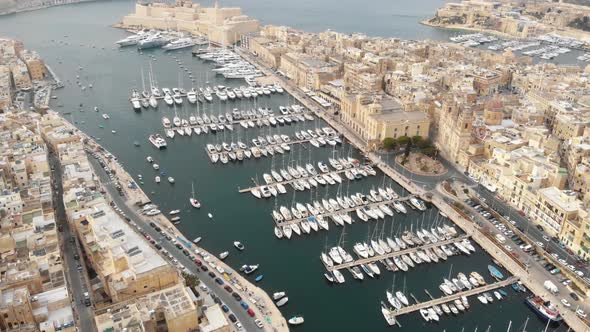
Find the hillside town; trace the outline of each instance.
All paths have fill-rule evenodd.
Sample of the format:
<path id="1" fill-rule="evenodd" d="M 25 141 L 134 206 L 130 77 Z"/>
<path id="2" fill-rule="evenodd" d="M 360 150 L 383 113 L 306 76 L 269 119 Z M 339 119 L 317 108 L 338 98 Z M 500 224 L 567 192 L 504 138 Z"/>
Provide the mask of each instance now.
<path id="1" fill-rule="evenodd" d="M 587 21 L 590 16 L 590 7 L 561 1 L 557 2 L 549 1 L 535 1 L 525 2 L 465 0 L 460 2 L 449 2 L 439 9 L 431 19 L 423 21 L 424 24 L 449 28 L 469 29 L 499 34 L 515 38 L 529 38 L 551 33 L 558 33 L 563 36 L 584 39 L 588 39 L 590 35 L 590 26 Z"/>
<path id="2" fill-rule="evenodd" d="M 285 26 L 265 25 L 243 14 L 240 8 L 205 7 L 185 0 L 176 0 L 176 4 L 139 2 L 117 27 L 155 35 L 170 29 L 207 39 L 209 45 L 196 45 L 189 60 L 203 53 L 221 54 L 222 61 L 255 68 L 258 77 L 244 80 L 259 88 L 280 87 L 303 108 L 359 154 L 370 170 L 377 169 L 403 191 L 403 211 L 417 214 L 435 206 L 434 216 L 461 230 L 461 241 L 473 240 L 489 259 L 513 275 L 505 278 L 496 268 L 488 270 L 495 281 L 484 287 L 528 288 L 533 295 L 551 299 L 574 331 L 590 326 L 587 316 L 590 279 L 587 268 L 590 256 L 590 67 L 537 61 L 506 48 L 499 53 L 451 42 L 407 40 L 328 31 L 309 32 Z M 247 278 L 259 265 L 243 265 L 239 272 L 223 262 L 229 251 L 214 256 L 198 246 L 201 238 L 187 239 L 167 217 L 180 219 L 181 209 L 164 212 L 143 192 L 143 176 L 130 176 L 116 157 L 102 146 L 97 139 L 63 117 L 75 108 L 60 113 L 50 109 L 51 90 L 61 85 L 38 53 L 26 49 L 21 41 L 0 38 L 0 331 L 192 331 L 223 332 L 247 330 L 288 331 L 288 325 L 303 324 L 302 315 L 285 319 L 277 307 L 286 304 L 285 291 L 268 294 Z M 509 37 L 530 38 L 557 32 L 580 41 L 579 48 L 587 47 L 585 20 L 589 7 L 541 2 L 517 5 L 501 2 L 467 0 L 460 3 L 446 3 L 427 24 L 500 33 Z M 537 255 L 557 269 L 561 256 L 543 249 L 553 243 L 575 258 L 576 266 L 562 261 L 559 284 L 567 288 L 576 308 L 550 287 L 527 256 L 518 256 L 502 235 L 523 241 L 520 251 Z M 518 237 L 528 232 L 480 195 L 479 190 L 492 195 L 541 232 L 544 242 Z M 159 133 L 141 138 L 155 146 L 146 158 L 148 169 L 159 170 L 153 158 L 168 143 Z M 186 215 L 201 208 L 191 182 L 192 194 L 182 193 Z M 176 116 L 183 99 L 177 87 L 173 102 L 174 116 L 193 136 L 189 122 Z M 140 92 L 133 88 L 131 100 L 150 95 L 153 90 L 152 61 L 157 57 L 150 52 L 150 88 Z M 403 311 L 382 304 L 382 313 L 390 326 Z M 110 116 L 94 104 L 95 124 L 103 130 Z M 397 255 L 392 246 L 391 252 L 352 259 L 339 265 Z M 335 285 L 334 262 L 330 265 L 321 253 L 330 287 Z M 181 127 L 162 119 L 170 143 Z M 171 175 L 160 171 L 153 176 L 158 185 L 161 177 L 174 189 Z M 196 107 L 208 104 L 193 87 L 192 91 Z M 483 224 L 493 219 L 500 232 L 495 234 Z M 501 219 L 513 222 L 509 232 L 499 227 Z M 205 210 L 208 224 L 216 221 L 212 210 Z M 445 293 L 461 303 L 461 291 Z M 372 280 L 373 274 L 364 263 L 358 263 Z M 430 252 L 412 244 L 407 251 Z M 217 86 L 215 96 L 224 95 L 225 87 Z M 245 245 L 235 240 L 234 246 L 239 253 Z M 225 141 L 218 151 L 233 149 Z M 382 199 L 360 204 L 377 206 Z M 282 238 L 281 228 L 275 227 L 275 237 Z M 182 63 L 167 52 L 170 62 Z M 416 301 L 405 309 L 424 305 Z M 48 3 L 31 1 L 36 7 Z M 454 243 L 451 237 L 438 241 Z M 308 143 L 304 137 L 295 144 Z"/>
<path id="3" fill-rule="evenodd" d="M 484 185 L 544 229 L 570 250 L 586 260 L 590 257 L 590 236 L 584 232 L 590 223 L 590 172 L 590 67 L 562 66 L 546 63 L 533 64 L 529 58 L 515 56 L 509 51 L 500 54 L 446 43 L 370 37 L 358 34 L 348 35 L 335 32 L 309 33 L 282 26 L 264 26 L 259 36 L 245 39 L 248 50 L 263 63 L 296 85 L 334 114 L 371 149 L 379 149 L 384 139 L 417 136 L 430 139 L 439 150 L 440 155 Z"/>

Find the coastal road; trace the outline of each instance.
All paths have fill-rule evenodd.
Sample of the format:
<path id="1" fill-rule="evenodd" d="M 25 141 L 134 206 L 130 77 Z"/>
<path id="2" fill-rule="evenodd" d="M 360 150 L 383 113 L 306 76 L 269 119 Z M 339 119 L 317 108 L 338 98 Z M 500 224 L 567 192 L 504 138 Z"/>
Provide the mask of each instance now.
<path id="1" fill-rule="evenodd" d="M 508 236 L 505 236 L 506 240 L 505 245 L 509 245 L 514 253 L 528 264 L 527 270 L 529 279 L 536 280 L 540 283 L 542 283 L 546 280 L 550 280 L 559 288 L 559 299 L 564 298 L 571 303 L 571 307 L 567 308 L 560 303 L 556 303 L 560 308 L 561 311 L 582 308 L 586 313 L 590 308 L 588 305 L 582 301 L 577 301 L 569 296 L 570 290 L 560 282 L 559 278 L 549 273 L 540 262 L 536 261 L 527 253 L 521 250 L 519 246 Z M 481 226 L 490 230 L 492 234 L 502 234 L 494 226 L 492 222 L 485 218 L 478 212 L 474 208 L 464 204 L 465 207 L 473 217 L 473 221 Z M 462 203 L 461 200 L 444 192 L 440 185 L 437 189 L 439 193 L 451 200 Z"/>
<path id="2" fill-rule="evenodd" d="M 61 231 L 58 234 L 60 240 L 61 252 L 63 256 L 64 264 L 64 271 L 67 277 L 70 295 L 73 300 L 72 306 L 78 319 L 78 327 L 80 331 L 96 331 L 93 308 L 84 304 L 84 291 L 91 294 L 85 268 L 81 263 L 81 271 L 77 270 L 79 262 L 74 258 L 77 253 L 81 262 L 82 256 L 79 252 L 76 240 L 73 244 L 69 241 L 76 236 L 71 230 L 66 217 L 65 208 L 63 202 L 62 172 L 61 165 L 56 155 L 50 150 L 48 156 L 49 165 L 53 168 L 52 175 L 52 179 L 54 186 L 53 194 L 55 215 L 58 227 Z"/>
<path id="3" fill-rule="evenodd" d="M 124 197 L 120 195 L 115 186 L 105 171 L 98 162 L 92 155 L 88 155 L 90 162 L 93 167 L 95 172 L 99 177 L 105 189 L 108 193 L 112 201 L 137 225 L 138 230 L 146 233 L 172 255 L 182 266 L 186 267 L 189 272 L 198 276 L 202 283 L 225 304 L 227 305 L 246 331 L 256 331 L 261 330 L 254 323 L 254 318 L 250 317 L 237 301 L 221 286 L 216 283 L 207 273 L 215 269 L 211 269 L 206 273 L 201 271 L 199 267 L 179 250 L 172 242 L 167 240 L 164 236 L 151 227 L 133 206 L 128 205 L 128 201 Z M 219 277 L 223 280 L 223 277 L 216 272 L 218 271 L 212 271 Z M 245 301 L 247 302 L 245 294 L 240 294 Z M 265 330 L 270 330 L 265 323 Z M 263 321 L 263 317 L 256 317 Z"/>

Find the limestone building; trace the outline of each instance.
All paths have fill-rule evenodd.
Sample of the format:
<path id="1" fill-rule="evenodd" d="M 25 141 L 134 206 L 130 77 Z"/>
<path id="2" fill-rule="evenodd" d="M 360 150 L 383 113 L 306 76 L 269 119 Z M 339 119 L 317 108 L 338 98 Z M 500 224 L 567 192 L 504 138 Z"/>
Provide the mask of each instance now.
<path id="1" fill-rule="evenodd" d="M 135 12 L 124 17 L 122 22 L 124 27 L 129 27 L 184 31 L 196 35 L 206 36 L 211 42 L 223 45 L 230 45 L 236 43 L 244 35 L 259 31 L 259 21 L 242 14 L 241 9 L 236 7 L 230 8 L 220 8 L 217 3 L 211 8 L 204 7 L 187 0 L 177 0 L 175 5 L 169 5 L 163 2 L 143 3 L 138 2 L 135 7 Z"/>

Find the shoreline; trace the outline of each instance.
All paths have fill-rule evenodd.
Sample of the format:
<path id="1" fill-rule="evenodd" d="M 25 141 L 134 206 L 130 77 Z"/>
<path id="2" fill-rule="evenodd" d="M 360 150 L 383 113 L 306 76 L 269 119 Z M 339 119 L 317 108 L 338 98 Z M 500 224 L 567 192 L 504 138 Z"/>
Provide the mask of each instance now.
<path id="1" fill-rule="evenodd" d="M 300 92 L 298 87 L 293 87 L 292 83 L 274 74 L 272 70 L 258 62 L 258 58 L 254 56 L 246 50 L 239 49 L 237 53 L 241 55 L 248 61 L 257 67 L 266 75 L 281 83 L 286 92 L 292 95 L 299 102 L 325 121 L 333 128 L 346 138 L 348 142 L 360 151 L 386 175 L 396 182 L 410 193 L 428 201 L 440 211 L 446 214 L 453 224 L 460 228 L 467 234 L 471 235 L 473 240 L 492 258 L 500 262 L 501 266 L 521 281 L 534 295 L 541 296 L 546 300 L 559 304 L 561 300 L 556 296 L 547 292 L 540 281 L 530 277 L 528 270 L 524 269 L 521 262 L 507 254 L 502 247 L 494 242 L 481 231 L 480 226 L 462 215 L 437 192 L 432 193 L 425 190 L 409 180 L 383 161 L 377 153 L 368 151 L 362 141 L 351 131 L 323 109 Z M 559 310 L 569 327 L 577 331 L 586 331 L 590 328 L 582 322 L 573 311 L 566 310 Z"/>
<path id="2" fill-rule="evenodd" d="M 419 21 L 419 23 L 425 26 L 442 29 L 449 30 L 460 30 L 474 32 L 484 33 L 508 39 L 517 40 L 523 40 L 528 38 L 515 36 L 505 33 L 499 31 L 482 28 L 469 27 L 462 25 L 443 25 L 432 23 L 427 19 Z"/>
<path id="3" fill-rule="evenodd" d="M 234 288 L 242 293 L 244 299 L 252 303 L 252 307 L 256 304 L 261 303 L 262 308 L 258 308 L 259 318 L 269 318 L 272 331 L 288 331 L 288 326 L 287 321 L 267 292 L 249 281 L 238 272 L 216 256 L 189 240 L 163 213 L 149 218 L 157 223 L 170 234 L 177 239 L 180 244 L 187 250 L 196 254 L 200 252 L 203 256 L 208 255 L 213 259 L 208 260 L 227 271 L 231 278 L 237 280 L 237 285 L 233 283 Z M 115 177 L 120 181 L 122 189 L 125 193 L 126 200 L 130 208 L 135 209 L 141 204 L 152 202 L 139 185 L 134 189 L 130 189 L 126 184 L 130 182 L 137 183 L 119 162 L 107 157 L 110 155 L 116 157 L 91 137 L 64 118 L 59 113 L 55 112 L 64 124 L 74 129 L 80 136 L 84 145 L 102 156 L 111 170 L 115 170 Z M 143 216 L 140 216 L 147 225 L 150 221 Z M 110 194 L 105 189 L 105 195 L 110 198 Z M 231 328 L 233 324 L 229 322 Z"/>
<path id="4" fill-rule="evenodd" d="M 0 12 L 0 17 L 4 16 L 15 15 L 21 13 L 29 12 L 34 11 L 55 7 L 68 5 L 82 3 L 99 1 L 97 0 L 78 0 L 74 2 L 45 5 L 34 7 L 20 9 L 16 9 L 12 11 L 2 12 Z"/>

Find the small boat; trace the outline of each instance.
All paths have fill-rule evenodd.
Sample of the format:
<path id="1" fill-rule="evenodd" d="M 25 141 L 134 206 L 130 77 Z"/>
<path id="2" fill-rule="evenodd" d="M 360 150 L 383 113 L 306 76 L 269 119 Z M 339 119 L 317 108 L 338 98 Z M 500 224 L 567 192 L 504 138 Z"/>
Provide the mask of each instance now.
<path id="1" fill-rule="evenodd" d="M 333 283 L 335 280 L 332 274 L 328 272 L 323 274 L 325 275 L 324 276 L 328 281 Z"/>
<path id="2" fill-rule="evenodd" d="M 168 182 L 172 184 L 174 184 L 175 181 L 173 177 L 168 177 Z"/>
<path id="3" fill-rule="evenodd" d="M 276 301 L 280 299 L 286 295 L 287 294 L 283 291 L 279 292 L 277 292 L 273 293 L 273 299 Z"/>
<path id="4" fill-rule="evenodd" d="M 192 194 L 190 199 L 189 200 L 190 204 L 195 208 L 200 208 L 201 206 L 200 202 L 194 197 L 194 184 L 192 184 Z M 211 216 L 210 217 L 211 219 Z"/>
<path id="5" fill-rule="evenodd" d="M 258 282 L 262 280 L 264 276 L 262 275 L 258 275 L 255 279 L 256 282 Z M 287 297 L 283 298 L 286 299 L 286 298 Z"/>
<path id="6" fill-rule="evenodd" d="M 177 222 L 178 224 L 181 218 L 179 216 L 175 216 L 177 217 L 174 217 L 170 219 L 172 222 L 176 224 Z"/>
<path id="7" fill-rule="evenodd" d="M 171 215 L 175 215 L 181 212 L 179 211 L 181 210 L 175 209 L 177 210 L 173 210 L 168 213 Z"/>
<path id="8" fill-rule="evenodd" d="M 214 216 L 210 213 L 208 213 L 208 216 L 211 220 L 213 217 Z"/>
<path id="9" fill-rule="evenodd" d="M 288 302 L 288 296 L 287 298 L 286 296 L 282 298 L 276 302 L 277 307 L 280 307 L 284 305 Z"/>
<path id="10" fill-rule="evenodd" d="M 288 323 L 292 325 L 299 325 L 304 323 L 304 318 L 301 316 L 294 316 L 288 320 Z"/>
<path id="11" fill-rule="evenodd" d="M 225 252 L 220 253 L 219 258 L 222 260 L 226 258 L 229 254 L 229 252 L 227 251 L 223 251 Z"/>
<path id="12" fill-rule="evenodd" d="M 161 181 L 161 180 L 160 176 L 155 176 L 155 181 L 156 183 L 160 183 Z"/>
<path id="13" fill-rule="evenodd" d="M 195 238 L 192 242 L 195 244 L 198 244 L 201 240 L 202 238 L 200 237 Z"/>
<path id="14" fill-rule="evenodd" d="M 489 271 L 491 276 L 498 280 L 500 280 L 504 279 L 504 277 L 502 273 L 493 265 L 488 265 L 488 271 Z"/>
<path id="15" fill-rule="evenodd" d="M 243 265 L 241 269 L 245 274 L 250 274 L 257 270 L 259 266 L 260 265 Z"/>
<path id="16" fill-rule="evenodd" d="M 236 241 L 232 244 L 234 244 L 235 248 L 241 251 L 242 251 L 246 248 L 244 246 L 241 242 L 237 241 Z"/>

